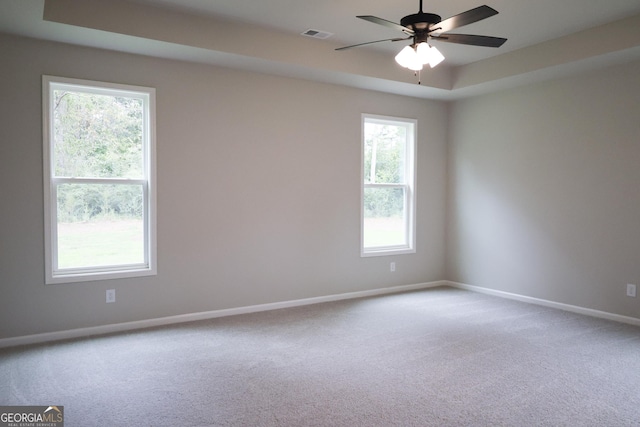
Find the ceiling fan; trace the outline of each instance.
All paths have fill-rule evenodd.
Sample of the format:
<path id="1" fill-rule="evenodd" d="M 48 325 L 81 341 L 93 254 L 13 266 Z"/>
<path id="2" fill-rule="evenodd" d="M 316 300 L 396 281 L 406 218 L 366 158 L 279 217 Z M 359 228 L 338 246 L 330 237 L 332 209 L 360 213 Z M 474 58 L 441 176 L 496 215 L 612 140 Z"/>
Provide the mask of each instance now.
<path id="1" fill-rule="evenodd" d="M 422 0 L 420 0 L 420 8 L 418 13 L 409 15 L 402 18 L 399 24 L 375 16 L 367 15 L 356 16 L 358 18 L 393 29 L 403 32 L 407 36 L 373 41 L 337 48 L 338 51 L 360 46 L 387 41 L 400 41 L 413 39 L 413 43 L 405 48 L 396 56 L 396 60 L 401 66 L 416 71 L 421 70 L 424 64 L 429 64 L 433 68 L 445 58 L 437 49 L 428 43 L 431 39 L 445 42 L 495 48 L 502 46 L 508 40 L 504 38 L 478 35 L 447 33 L 456 28 L 471 24 L 498 14 L 496 10 L 486 5 L 480 6 L 443 20 L 439 15 L 423 12 Z"/>

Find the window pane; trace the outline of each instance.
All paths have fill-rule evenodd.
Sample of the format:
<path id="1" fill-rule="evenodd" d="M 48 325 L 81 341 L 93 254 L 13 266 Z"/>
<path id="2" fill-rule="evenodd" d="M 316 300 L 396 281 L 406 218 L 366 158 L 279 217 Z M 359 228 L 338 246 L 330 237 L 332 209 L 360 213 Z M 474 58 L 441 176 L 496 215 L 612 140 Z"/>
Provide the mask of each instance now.
<path id="1" fill-rule="evenodd" d="M 405 190 L 402 188 L 364 188 L 364 234 L 363 239 L 365 248 L 390 246 L 407 245 L 405 217 Z"/>
<path id="2" fill-rule="evenodd" d="M 57 187 L 58 207 L 57 211 L 58 253 L 58 269 L 137 264 L 144 263 L 143 189 L 141 185 L 87 184 L 62 184 Z"/>
<path id="3" fill-rule="evenodd" d="M 404 183 L 405 179 L 405 168 L 406 150 L 407 130 L 406 126 L 365 122 L 365 129 L 364 154 L 364 183 Z"/>
<path id="4" fill-rule="evenodd" d="M 54 176 L 65 177 L 112 177 L 141 178 L 143 174 L 143 103 L 141 99 L 62 90 L 53 90 L 53 100 Z"/>

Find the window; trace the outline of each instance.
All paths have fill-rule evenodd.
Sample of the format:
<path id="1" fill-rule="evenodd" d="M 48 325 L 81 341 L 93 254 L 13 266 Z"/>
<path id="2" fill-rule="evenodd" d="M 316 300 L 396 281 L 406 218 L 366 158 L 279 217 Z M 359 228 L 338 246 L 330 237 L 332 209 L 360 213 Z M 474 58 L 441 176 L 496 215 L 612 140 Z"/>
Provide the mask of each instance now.
<path id="1" fill-rule="evenodd" d="M 46 283 L 59 283 L 149 275 L 156 274 L 155 223 L 155 146 L 154 133 L 155 111 L 155 89 L 55 77 L 43 76 L 43 108 Z"/>
<path id="2" fill-rule="evenodd" d="M 362 120 L 362 180 L 361 256 L 385 255 L 415 252 L 414 212 L 415 206 L 415 156 L 416 120 L 367 115 L 363 115 Z"/>

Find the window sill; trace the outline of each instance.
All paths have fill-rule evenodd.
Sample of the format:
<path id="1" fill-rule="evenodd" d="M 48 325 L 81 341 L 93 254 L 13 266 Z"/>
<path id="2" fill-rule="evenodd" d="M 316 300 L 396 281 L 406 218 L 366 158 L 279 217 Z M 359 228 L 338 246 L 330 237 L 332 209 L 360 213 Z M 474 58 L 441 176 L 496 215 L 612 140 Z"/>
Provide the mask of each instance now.
<path id="1" fill-rule="evenodd" d="M 416 250 L 413 248 L 408 248 L 401 248 L 395 249 L 390 248 L 370 249 L 361 251 L 361 257 L 387 256 L 410 254 L 416 253 Z"/>
<path id="2" fill-rule="evenodd" d="M 85 272 L 79 273 L 59 273 L 47 278 L 45 284 L 57 284 L 106 280 L 129 278 L 149 276 L 157 275 L 157 270 L 149 268 L 143 268 L 145 269 L 127 270 L 120 270 L 96 272 L 92 273 Z"/>

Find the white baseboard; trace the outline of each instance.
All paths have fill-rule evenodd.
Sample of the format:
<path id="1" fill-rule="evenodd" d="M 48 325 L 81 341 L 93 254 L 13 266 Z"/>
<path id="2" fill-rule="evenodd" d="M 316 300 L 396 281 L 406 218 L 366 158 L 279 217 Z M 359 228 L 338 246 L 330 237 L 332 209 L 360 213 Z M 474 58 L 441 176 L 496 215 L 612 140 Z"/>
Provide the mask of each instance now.
<path id="1" fill-rule="evenodd" d="M 619 322 L 633 325 L 640 326 L 640 319 L 592 309 L 536 298 L 487 288 L 449 281 L 445 281 L 447 286 L 458 288 L 505 298 L 558 309 L 585 315 Z"/>
<path id="2" fill-rule="evenodd" d="M 40 343 L 127 331 L 208 319 L 250 313 L 335 301 L 396 293 L 442 286 L 447 286 L 448 282 L 443 281 L 432 282 L 384 288 L 340 294 L 272 303 L 194 313 L 158 318 L 68 330 L 0 339 L 0 348 Z"/>

